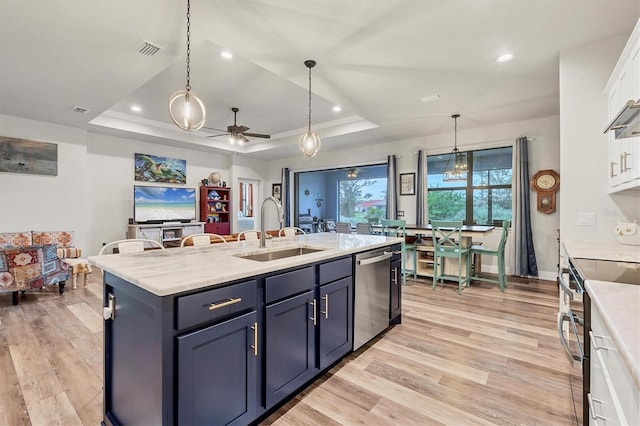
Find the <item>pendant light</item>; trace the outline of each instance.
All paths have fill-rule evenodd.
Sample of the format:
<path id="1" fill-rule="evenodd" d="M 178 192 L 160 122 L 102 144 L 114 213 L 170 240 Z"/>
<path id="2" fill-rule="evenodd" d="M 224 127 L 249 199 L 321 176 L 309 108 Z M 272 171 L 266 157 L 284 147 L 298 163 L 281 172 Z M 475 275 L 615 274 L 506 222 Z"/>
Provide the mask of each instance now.
<path id="1" fill-rule="evenodd" d="M 460 116 L 460 114 L 451 115 L 454 120 L 454 148 L 448 159 L 443 176 L 443 181 L 463 181 L 467 179 L 467 173 L 468 171 L 466 153 L 459 152 L 457 145 L 457 120 Z"/>
<path id="2" fill-rule="evenodd" d="M 205 123 L 206 113 L 203 102 L 191 91 L 190 78 L 190 0 L 187 0 L 187 53 L 186 62 L 187 66 L 186 70 L 186 84 L 185 89 L 175 92 L 170 98 L 168 106 L 170 115 L 173 122 L 181 129 L 187 131 L 195 131 L 200 129 Z"/>
<path id="3" fill-rule="evenodd" d="M 309 108 L 308 125 L 308 129 L 306 133 L 300 137 L 299 142 L 299 146 L 304 155 L 308 157 L 312 157 L 316 155 L 320 148 L 321 144 L 321 140 L 315 133 L 311 131 L 311 70 L 317 63 L 313 60 L 306 60 L 304 63 L 309 70 Z"/>

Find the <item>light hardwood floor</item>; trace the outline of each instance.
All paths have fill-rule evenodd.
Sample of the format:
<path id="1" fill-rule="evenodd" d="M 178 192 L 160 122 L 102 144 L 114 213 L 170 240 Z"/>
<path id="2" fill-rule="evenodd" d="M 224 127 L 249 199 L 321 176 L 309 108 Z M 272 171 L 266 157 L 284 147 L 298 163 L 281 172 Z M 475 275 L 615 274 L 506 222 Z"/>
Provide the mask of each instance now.
<path id="1" fill-rule="evenodd" d="M 581 375 L 579 367 L 571 367 L 562 350 L 554 327 L 558 296 L 555 281 L 511 279 L 504 294 L 494 285 L 474 283 L 459 296 L 453 283 L 432 291 L 430 280 L 407 280 L 403 298 L 403 323 L 389 329 L 381 336 L 348 356 L 264 421 L 263 425 L 404 425 L 467 424 L 572 425 L 581 424 Z M 11 295 L 0 295 L 0 425 L 98 425 L 102 417 L 102 292 L 99 272 L 91 274 L 88 288 L 68 289 L 60 297 L 55 287 L 25 295 L 18 306 L 11 306 Z"/>

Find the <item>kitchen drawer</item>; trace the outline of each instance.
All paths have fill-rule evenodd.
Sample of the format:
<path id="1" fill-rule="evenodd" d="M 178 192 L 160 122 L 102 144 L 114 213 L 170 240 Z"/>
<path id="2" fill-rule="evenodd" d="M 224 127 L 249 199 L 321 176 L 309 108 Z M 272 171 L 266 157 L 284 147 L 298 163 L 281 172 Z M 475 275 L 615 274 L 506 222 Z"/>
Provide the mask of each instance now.
<path id="1" fill-rule="evenodd" d="M 351 257 L 348 257 L 324 263 L 319 266 L 319 284 L 322 285 L 352 275 L 352 268 L 353 262 Z"/>
<path id="2" fill-rule="evenodd" d="M 310 290 L 315 287 L 315 274 L 313 265 L 304 268 L 272 276 L 265 279 L 265 302 L 269 303 Z"/>
<path id="3" fill-rule="evenodd" d="M 257 280 L 251 280 L 244 282 L 224 287 L 209 290 L 185 296 L 179 297 L 177 301 L 177 322 L 176 326 L 177 330 L 181 330 L 201 324 L 215 321 L 227 318 L 239 313 L 250 310 L 256 306 Z"/>

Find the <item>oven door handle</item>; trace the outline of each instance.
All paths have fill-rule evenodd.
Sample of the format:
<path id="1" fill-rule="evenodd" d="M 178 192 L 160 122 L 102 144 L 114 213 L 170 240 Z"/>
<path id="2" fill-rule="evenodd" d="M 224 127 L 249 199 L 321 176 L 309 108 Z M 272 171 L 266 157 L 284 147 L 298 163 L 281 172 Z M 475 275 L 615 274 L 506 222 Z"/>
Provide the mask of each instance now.
<path id="1" fill-rule="evenodd" d="M 564 313 L 560 312 L 558 315 L 558 331 L 561 343 L 570 361 L 578 361 L 582 362 L 584 357 L 584 353 L 580 343 L 579 335 L 577 329 L 575 322 L 574 316 L 570 310 L 569 313 Z M 572 327 L 572 331 L 576 339 L 579 352 L 579 355 L 573 354 L 570 349 L 567 341 L 564 335 L 563 328 L 563 324 L 565 321 L 569 321 Z"/>
<path id="2" fill-rule="evenodd" d="M 561 288 L 564 292 L 569 298 L 570 301 L 574 300 L 573 299 L 574 291 L 570 288 L 569 284 L 565 281 L 563 274 L 563 268 L 560 268 L 558 276 L 558 281 L 561 287 Z"/>

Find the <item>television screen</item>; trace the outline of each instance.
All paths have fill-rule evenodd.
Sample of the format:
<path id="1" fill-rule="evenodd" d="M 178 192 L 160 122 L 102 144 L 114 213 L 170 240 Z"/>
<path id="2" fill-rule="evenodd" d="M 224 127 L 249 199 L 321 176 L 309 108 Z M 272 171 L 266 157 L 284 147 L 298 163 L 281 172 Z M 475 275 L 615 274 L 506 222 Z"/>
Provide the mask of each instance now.
<path id="1" fill-rule="evenodd" d="M 167 221 L 190 221 L 196 219 L 196 188 L 190 188 L 163 187 L 155 186 L 142 186 L 134 185 L 134 220 L 139 223 L 146 222 L 154 222 L 159 223 Z"/>

